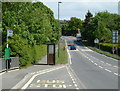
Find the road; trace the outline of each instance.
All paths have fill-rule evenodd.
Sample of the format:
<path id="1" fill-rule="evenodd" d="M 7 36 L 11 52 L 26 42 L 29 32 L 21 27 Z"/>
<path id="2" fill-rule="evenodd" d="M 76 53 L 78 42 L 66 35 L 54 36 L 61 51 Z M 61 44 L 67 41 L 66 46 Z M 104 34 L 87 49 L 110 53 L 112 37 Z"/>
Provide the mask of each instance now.
<path id="1" fill-rule="evenodd" d="M 84 46 L 83 45 L 82 43 L 78 43 L 74 41 L 77 40 L 73 37 L 64 37 L 66 36 L 62 37 L 67 41 L 68 45 L 70 43 L 75 43 L 77 47 L 77 50 L 73 51 L 69 51 L 70 53 L 71 59 L 70 66 L 73 70 L 82 84 L 84 84 L 84 86 L 88 89 L 118 89 L 118 76 L 120 76 L 120 74 L 118 74 L 118 60 L 110 58 L 95 52 L 91 50 Z"/>
<path id="2" fill-rule="evenodd" d="M 25 83 L 19 82 L 18 85 L 22 86 L 18 89 L 22 88 L 20 89 L 109 89 L 109 91 L 119 91 L 117 90 L 112 90 L 114 89 L 118 89 L 118 78 L 120 75 L 118 72 L 119 67 L 118 66 L 118 60 L 111 58 L 95 52 L 91 50 L 86 47 L 81 43 L 76 42 L 74 37 L 69 36 L 62 36 L 62 39 L 66 40 L 67 45 L 73 43 L 77 46 L 77 50 L 69 50 L 68 46 L 67 49 L 67 51 L 69 56 L 69 60 L 68 64 L 64 65 L 53 66 L 52 68 L 46 69 L 41 71 L 37 71 L 29 74 L 32 74 L 32 77 Z M 24 78 L 23 81 L 25 80 Z M 15 88 L 17 87 L 12 87 Z"/>
<path id="3" fill-rule="evenodd" d="M 15 88 L 20 89 L 79 89 L 77 85 L 76 79 L 75 78 L 71 72 L 68 67 L 68 65 L 57 65 L 59 66 L 55 66 L 51 68 L 40 71 L 37 71 L 30 74 L 32 74 L 34 75 L 30 77 L 27 81 L 25 80 L 27 79 L 22 79 L 24 80 L 22 83 L 22 81 L 19 82 L 17 86 L 13 87 L 14 90 L 14 88 L 17 89 Z M 24 81 L 25 81 L 26 81 L 25 83 Z"/>

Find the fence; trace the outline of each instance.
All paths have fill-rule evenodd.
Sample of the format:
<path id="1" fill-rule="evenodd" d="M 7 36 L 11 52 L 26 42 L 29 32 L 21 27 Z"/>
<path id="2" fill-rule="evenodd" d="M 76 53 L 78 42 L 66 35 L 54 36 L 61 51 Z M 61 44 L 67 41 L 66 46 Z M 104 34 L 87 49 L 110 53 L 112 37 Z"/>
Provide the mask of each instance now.
<path id="1" fill-rule="evenodd" d="M 11 57 L 10 69 L 20 68 L 19 67 L 19 57 Z M 0 72 L 7 70 L 6 69 L 6 60 L 4 58 L 0 58 Z"/>

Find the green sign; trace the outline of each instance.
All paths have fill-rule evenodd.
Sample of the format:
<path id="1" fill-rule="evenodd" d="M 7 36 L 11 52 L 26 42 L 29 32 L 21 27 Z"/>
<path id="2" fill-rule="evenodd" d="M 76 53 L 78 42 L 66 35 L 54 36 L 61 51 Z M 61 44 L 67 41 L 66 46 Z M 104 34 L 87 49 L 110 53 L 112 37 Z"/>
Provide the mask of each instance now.
<path id="1" fill-rule="evenodd" d="M 9 48 L 5 48 L 5 59 L 10 59 L 10 49 Z"/>

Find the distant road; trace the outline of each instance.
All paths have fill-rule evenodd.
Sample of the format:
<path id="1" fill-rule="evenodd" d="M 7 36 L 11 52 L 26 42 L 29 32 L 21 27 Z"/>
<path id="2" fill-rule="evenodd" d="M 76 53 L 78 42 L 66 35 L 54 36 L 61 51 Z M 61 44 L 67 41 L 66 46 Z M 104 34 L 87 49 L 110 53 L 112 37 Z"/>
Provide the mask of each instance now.
<path id="1" fill-rule="evenodd" d="M 70 37 L 66 36 L 61 37 L 66 40 L 68 44 L 69 44 L 73 43 L 77 45 L 77 50 L 71 50 L 69 51 L 71 56 L 71 62 L 70 66 L 73 70 L 77 76 L 80 82 L 82 82 L 87 89 L 118 89 L 118 76 L 120 76 L 120 74 L 118 74 L 118 60 L 108 57 L 105 56 L 91 50 L 86 47 L 80 42 L 79 43 L 77 42 L 76 41 L 75 37 L 69 36 Z"/>

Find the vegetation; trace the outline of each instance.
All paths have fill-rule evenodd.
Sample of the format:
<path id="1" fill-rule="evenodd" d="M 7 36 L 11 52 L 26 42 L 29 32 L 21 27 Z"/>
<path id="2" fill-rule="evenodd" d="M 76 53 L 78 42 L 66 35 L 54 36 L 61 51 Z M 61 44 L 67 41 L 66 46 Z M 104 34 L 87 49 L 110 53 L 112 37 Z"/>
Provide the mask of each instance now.
<path id="1" fill-rule="evenodd" d="M 82 20 L 75 17 L 72 17 L 70 21 L 69 21 L 64 24 L 62 24 L 62 31 L 63 35 L 70 35 L 75 36 L 77 32 L 78 29 L 82 29 L 81 30 L 83 29 L 82 25 L 83 21 Z"/>
<path id="2" fill-rule="evenodd" d="M 67 64 L 68 62 L 68 57 L 67 50 L 65 48 L 66 44 L 65 46 L 65 41 L 61 42 L 60 46 L 61 44 L 60 49 L 60 56 L 58 58 L 58 50 L 56 53 L 56 64 Z"/>
<path id="3" fill-rule="evenodd" d="M 120 56 L 118 56 L 114 54 L 112 54 L 99 50 L 90 46 L 87 47 L 91 49 L 92 49 L 92 50 L 105 55 L 113 58 L 118 59 L 120 60 Z"/>
<path id="4" fill-rule="evenodd" d="M 119 33 L 120 31 L 120 15 L 116 14 L 112 14 L 107 11 L 103 12 L 98 12 L 93 18 L 93 14 L 89 11 L 88 11 L 85 16 L 85 20 L 83 21 L 80 20 L 82 19 L 74 18 L 67 22 L 68 23 L 63 24 L 62 28 L 63 34 L 67 34 L 68 33 L 70 35 L 74 35 L 76 34 L 75 30 L 78 28 L 80 28 L 82 35 L 82 39 L 87 41 L 87 45 L 91 46 L 95 46 L 94 41 L 95 38 L 98 38 L 100 42 L 101 49 L 105 51 L 111 52 L 113 46 L 115 47 L 117 46 L 112 44 L 112 31 L 114 30 L 118 30 Z M 119 39 L 118 52 L 120 49 L 120 33 L 118 34 L 119 38 L 117 39 Z M 119 54 L 120 56 L 120 51 Z"/>
<path id="5" fill-rule="evenodd" d="M 106 11 L 107 12 L 99 12 L 94 16 L 96 17 L 92 17 L 90 21 L 88 22 L 87 27 L 83 27 L 85 28 L 85 33 L 83 33 L 84 38 L 89 40 L 89 43 L 94 43 L 94 39 L 97 38 L 101 41 L 99 42 L 106 43 L 112 43 L 112 31 L 114 30 L 118 30 L 120 32 L 120 24 L 119 26 L 120 22 L 120 15 L 114 14 L 112 14 Z M 119 35 L 120 38 L 120 33 Z"/>
<path id="6" fill-rule="evenodd" d="M 7 36 L 6 30 L 9 29 L 13 30 L 13 34 L 14 33 L 12 37 L 9 37 L 8 43 L 11 50 L 11 56 L 14 56 L 19 55 L 20 57 L 20 66 L 26 66 L 26 65 L 38 62 L 39 59 L 46 54 L 46 46 L 42 45 L 47 42 L 57 43 L 58 40 L 60 36 L 58 34 L 57 19 L 56 21 L 54 17 L 52 11 L 42 3 L 40 2 L 33 3 L 31 2 L 3 2 L 2 5 L 2 22 L 3 30 L 2 34 L 3 34 L 2 40 L 3 46 L 3 54 L 4 56 L 4 51 L 6 44 L 6 34 Z"/>

